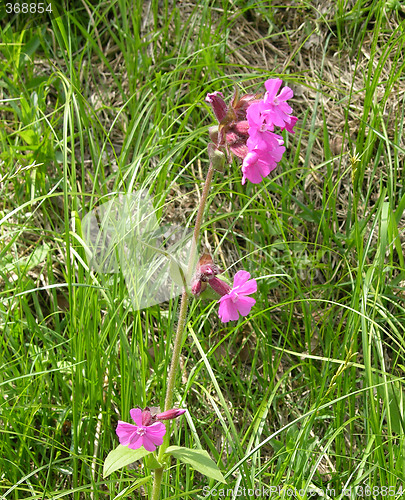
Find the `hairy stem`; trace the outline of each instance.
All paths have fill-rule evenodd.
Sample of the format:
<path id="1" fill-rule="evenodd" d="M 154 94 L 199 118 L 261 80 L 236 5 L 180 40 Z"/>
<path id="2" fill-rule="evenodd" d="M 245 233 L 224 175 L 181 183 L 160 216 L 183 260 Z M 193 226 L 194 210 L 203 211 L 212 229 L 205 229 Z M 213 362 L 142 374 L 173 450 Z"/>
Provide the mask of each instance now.
<path id="1" fill-rule="evenodd" d="M 183 288 L 178 324 L 173 349 L 173 354 L 168 379 L 165 402 L 165 411 L 171 409 L 173 402 L 173 396 L 180 355 L 182 341 L 187 315 L 188 297 L 187 290 Z M 187 277 L 190 277 L 192 271 L 195 265 L 197 246 L 205 207 L 214 171 L 210 164 L 199 205 L 190 252 L 190 257 L 187 272 Z"/>
<path id="2" fill-rule="evenodd" d="M 154 474 L 153 490 L 152 491 L 151 500 L 159 500 L 160 496 L 161 485 L 164 469 L 162 468 L 158 468 L 160 469 L 155 469 Z"/>
<path id="3" fill-rule="evenodd" d="M 173 348 L 173 353 L 168 378 L 164 410 L 166 411 L 172 408 L 174 395 L 174 391 L 180 356 L 183 336 L 186 323 L 188 306 L 188 293 L 184 287 L 182 295 L 178 323 Z M 211 164 L 210 164 L 200 201 L 191 246 L 187 274 L 189 280 L 195 265 L 197 249 L 203 216 L 213 176 L 214 170 Z M 158 500 L 159 498 L 163 472 L 163 468 L 155 470 L 154 480 L 151 500 Z M 168 445 L 168 441 L 165 440 L 159 451 L 158 459 L 160 462 Z M 169 431 L 169 425 L 167 422 L 167 427 Z"/>

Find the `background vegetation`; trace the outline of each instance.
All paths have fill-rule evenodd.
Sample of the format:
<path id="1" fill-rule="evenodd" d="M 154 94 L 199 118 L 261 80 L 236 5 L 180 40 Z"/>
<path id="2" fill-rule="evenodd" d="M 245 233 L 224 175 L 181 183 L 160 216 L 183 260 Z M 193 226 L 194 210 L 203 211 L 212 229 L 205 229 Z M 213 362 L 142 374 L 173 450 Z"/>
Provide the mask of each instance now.
<path id="1" fill-rule="evenodd" d="M 83 215 L 118 192 L 148 189 L 163 223 L 192 226 L 207 164 L 208 128 L 214 119 L 204 100 L 206 93 L 219 90 L 230 98 L 235 85 L 246 91 L 260 91 L 266 78 L 279 76 L 296 92 L 292 104 L 299 121 L 280 167 L 261 185 L 241 185 L 240 165 L 215 176 L 202 241 L 230 276 L 243 267 L 260 279 L 256 305 L 249 317 L 224 327 L 218 320 L 216 303 L 194 301 L 191 305 L 177 396 L 178 405 L 190 410 L 173 431 L 172 443 L 207 449 L 227 478 L 229 488 L 297 488 L 296 498 L 309 498 L 308 491 L 317 490 L 319 498 L 342 498 L 344 488 L 371 488 L 369 498 L 383 498 L 385 486 L 393 498 L 401 498 L 405 475 L 404 406 L 404 282 L 404 73 L 405 9 L 402 2 L 377 0 L 299 1 L 232 1 L 170 2 L 122 0 L 92 2 L 85 0 L 58 7 L 60 15 L 30 26 L 22 15 L 1 20 L 0 67 L 0 287 L 1 368 L 0 373 L 0 495 L 5 499 L 114 498 L 122 491 L 141 499 L 150 487 L 150 482 L 130 493 L 133 481 L 151 474 L 139 464 L 103 479 L 101 466 L 108 452 L 118 444 L 115 428 L 118 419 L 129 420 L 130 408 L 162 405 L 179 300 L 133 312 L 122 274 L 110 276 L 94 273 L 88 265 L 80 234 Z M 186 467 L 173 465 L 164 488 L 165 498 L 203 498 L 205 487 L 219 487 Z"/>

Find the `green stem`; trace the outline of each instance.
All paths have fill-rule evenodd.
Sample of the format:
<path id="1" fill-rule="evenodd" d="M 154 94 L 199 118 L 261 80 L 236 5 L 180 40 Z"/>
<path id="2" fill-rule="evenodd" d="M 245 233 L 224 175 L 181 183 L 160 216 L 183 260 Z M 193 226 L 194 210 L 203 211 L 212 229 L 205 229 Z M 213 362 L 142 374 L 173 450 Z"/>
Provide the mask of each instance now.
<path id="1" fill-rule="evenodd" d="M 180 355 L 182 341 L 187 315 L 188 297 L 187 290 L 184 288 L 182 296 L 179 317 L 176 334 L 174 342 L 173 354 L 168 379 L 165 402 L 165 411 L 171 409 L 173 402 L 173 397 L 177 371 Z M 214 171 L 210 164 L 201 198 L 196 220 L 192 242 L 191 243 L 190 256 L 187 273 L 187 277 L 189 278 L 194 267 L 199 236 L 205 207 Z"/>
<path id="2" fill-rule="evenodd" d="M 154 474 L 154 479 L 151 500 L 159 500 L 160 495 L 161 485 L 164 469 L 162 468 L 158 468 L 160 469 L 155 469 Z"/>
<path id="3" fill-rule="evenodd" d="M 188 294 L 185 287 L 183 290 L 180 308 L 179 317 L 173 349 L 173 353 L 169 372 L 167 385 L 164 411 L 171 409 L 173 404 L 174 391 L 182 344 L 183 335 L 186 323 L 188 306 Z M 189 279 L 195 265 L 198 242 L 201 228 L 202 220 L 213 176 L 214 170 L 211 164 L 210 164 L 200 201 L 196 219 L 192 242 L 191 241 L 190 256 L 186 277 Z M 151 500 L 159 500 L 162 478 L 164 469 L 160 468 L 155 470 L 154 480 Z M 159 450 L 158 461 L 161 462 L 166 449 L 168 445 L 168 440 L 165 440 Z M 170 423 L 166 423 L 168 431 L 170 427 Z"/>

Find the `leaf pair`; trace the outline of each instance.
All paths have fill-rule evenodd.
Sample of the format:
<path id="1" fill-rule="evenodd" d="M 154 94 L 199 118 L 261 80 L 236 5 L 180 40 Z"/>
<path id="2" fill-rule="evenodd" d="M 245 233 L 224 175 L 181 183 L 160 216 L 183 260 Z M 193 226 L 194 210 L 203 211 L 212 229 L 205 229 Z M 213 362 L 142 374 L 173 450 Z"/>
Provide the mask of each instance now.
<path id="1" fill-rule="evenodd" d="M 176 446 L 171 446 L 166 449 L 164 457 L 168 456 L 172 456 L 184 463 L 191 465 L 195 470 L 208 477 L 222 483 L 226 483 L 224 478 L 218 467 L 205 450 L 192 449 Z M 106 477 L 112 473 L 124 467 L 153 453 L 141 448 L 136 451 L 122 445 L 118 445 L 118 447 L 111 451 L 108 455 L 104 463 L 103 476 Z"/>

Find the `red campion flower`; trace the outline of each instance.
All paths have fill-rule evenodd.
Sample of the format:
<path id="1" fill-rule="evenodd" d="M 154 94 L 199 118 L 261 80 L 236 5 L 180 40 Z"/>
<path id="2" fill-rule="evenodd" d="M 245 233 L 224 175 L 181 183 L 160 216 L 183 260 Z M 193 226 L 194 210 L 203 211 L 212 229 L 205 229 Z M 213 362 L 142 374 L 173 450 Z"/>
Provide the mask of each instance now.
<path id="1" fill-rule="evenodd" d="M 210 138 L 214 142 L 208 146 L 208 152 L 212 166 L 218 170 L 222 170 L 223 162 L 221 155 L 227 154 L 228 163 L 231 163 L 232 154 L 243 160 L 242 173 L 243 173 L 242 184 L 249 180 L 254 183 L 259 183 L 277 166 L 285 150 L 283 137 L 273 132 L 276 126 L 293 134 L 297 118 L 291 115 L 292 110 L 286 101 L 294 95 L 290 87 L 285 87 L 277 94 L 282 84 L 282 79 L 270 79 L 265 82 L 266 92 L 262 100 L 258 94 L 246 94 L 240 98 L 236 90 L 229 106 L 227 106 L 220 92 L 209 93 L 205 100 L 211 104 L 219 124 L 209 129 Z"/>
<path id="2" fill-rule="evenodd" d="M 163 438 L 166 432 L 166 426 L 158 420 L 166 420 L 173 419 L 183 414 L 187 410 L 181 409 L 172 409 L 162 413 L 156 413 L 147 407 L 143 410 L 139 408 L 130 409 L 130 415 L 136 425 L 121 421 L 119 421 L 116 430 L 121 445 L 126 446 L 134 450 L 138 449 L 142 446 L 148 451 L 153 451 L 163 443 Z"/>

